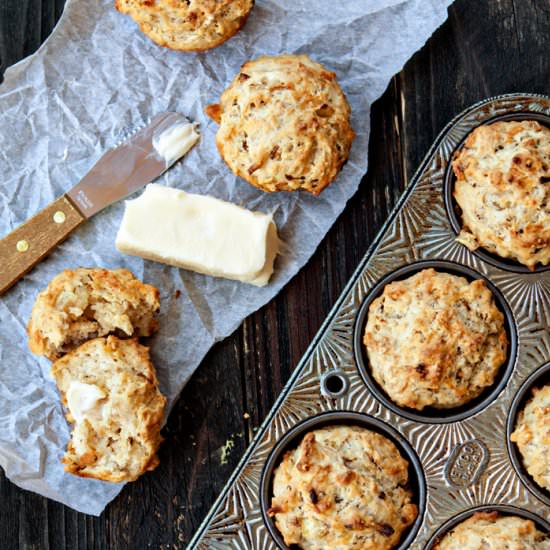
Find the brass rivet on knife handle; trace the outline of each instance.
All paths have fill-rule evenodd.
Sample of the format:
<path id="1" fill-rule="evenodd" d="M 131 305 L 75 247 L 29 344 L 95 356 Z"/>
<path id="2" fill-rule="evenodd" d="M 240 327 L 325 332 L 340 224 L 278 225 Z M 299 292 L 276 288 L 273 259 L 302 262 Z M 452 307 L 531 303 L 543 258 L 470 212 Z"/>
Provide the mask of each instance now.
<path id="1" fill-rule="evenodd" d="M 62 196 L 5 237 L 0 242 L 0 294 L 2 294 L 38 263 L 43 258 L 86 219 L 66 196 Z"/>

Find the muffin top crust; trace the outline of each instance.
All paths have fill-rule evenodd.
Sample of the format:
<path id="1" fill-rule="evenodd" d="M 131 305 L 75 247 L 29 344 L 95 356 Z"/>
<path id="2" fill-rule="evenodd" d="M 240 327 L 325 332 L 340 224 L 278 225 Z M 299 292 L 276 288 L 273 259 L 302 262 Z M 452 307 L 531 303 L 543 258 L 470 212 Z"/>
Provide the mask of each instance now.
<path id="1" fill-rule="evenodd" d="M 383 550 L 392 548 L 398 544 L 404 532 L 416 519 L 418 511 L 408 484 L 408 463 L 392 441 L 376 432 L 357 426 L 335 425 L 307 432 L 296 449 L 288 451 L 273 475 L 273 497 L 269 513 L 287 545 L 295 545 L 305 550 Z"/>
<path id="2" fill-rule="evenodd" d="M 419 410 L 429 407 L 447 409 L 463 405 L 481 394 L 483 390 L 493 384 L 496 376 L 507 355 L 508 341 L 504 325 L 504 316 L 495 305 L 493 296 L 483 280 L 469 281 L 463 277 L 435 271 L 431 268 L 422 270 L 406 279 L 392 282 L 385 286 L 382 294 L 370 304 L 364 336 L 370 370 L 375 380 L 397 405 Z"/>
<path id="3" fill-rule="evenodd" d="M 477 127 L 469 136 L 461 149 L 456 153 L 452 166 L 456 179 L 453 195 L 462 212 L 463 228 L 457 240 L 472 250 L 481 247 L 503 258 L 511 258 L 533 270 L 537 264 L 546 265 L 550 262 L 550 130 L 535 121 L 503 121 Z"/>
<path id="4" fill-rule="evenodd" d="M 522 458 L 525 468 L 539 486 L 550 491 L 550 384 L 533 389 L 533 397 L 519 413 L 514 431 L 511 435 L 511 440 L 516 443 Z"/>
<path id="5" fill-rule="evenodd" d="M 477 512 L 469 518 L 456 526 L 448 533 L 434 546 L 432 550 L 550 550 L 550 540 L 547 535 L 539 531 L 533 521 L 516 516 L 502 516 L 495 511 L 490 512 Z"/>
<path id="6" fill-rule="evenodd" d="M 272 57 L 264 56 L 244 64 L 239 73 L 222 95 L 219 104 L 208 105 L 206 113 L 220 125 L 216 137 L 216 143 L 221 156 L 235 174 L 262 190 L 267 192 L 304 190 L 317 195 L 334 180 L 348 157 L 355 134 L 350 125 L 350 107 L 334 73 L 304 55 L 282 55 Z"/>
<path id="7" fill-rule="evenodd" d="M 129 15 L 139 26 L 141 31 L 157 44 L 171 49 L 183 51 L 203 51 L 220 45 L 237 33 L 244 24 L 254 4 L 254 0 L 116 0 L 115 5 L 116 9 L 122 13 Z"/>

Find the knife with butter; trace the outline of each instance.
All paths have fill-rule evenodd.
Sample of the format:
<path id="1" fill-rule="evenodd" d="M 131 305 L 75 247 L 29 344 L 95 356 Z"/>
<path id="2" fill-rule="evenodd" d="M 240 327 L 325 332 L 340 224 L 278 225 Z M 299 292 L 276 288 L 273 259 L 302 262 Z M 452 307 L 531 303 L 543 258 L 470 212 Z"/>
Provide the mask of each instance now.
<path id="1" fill-rule="evenodd" d="M 106 152 L 79 183 L 0 241 L 0 296 L 38 263 L 75 229 L 92 216 L 109 205 L 129 195 L 157 178 L 188 151 L 200 139 L 195 124 L 191 123 L 182 115 L 172 112 L 166 112 L 155 117 L 150 124 L 117 147 Z"/>

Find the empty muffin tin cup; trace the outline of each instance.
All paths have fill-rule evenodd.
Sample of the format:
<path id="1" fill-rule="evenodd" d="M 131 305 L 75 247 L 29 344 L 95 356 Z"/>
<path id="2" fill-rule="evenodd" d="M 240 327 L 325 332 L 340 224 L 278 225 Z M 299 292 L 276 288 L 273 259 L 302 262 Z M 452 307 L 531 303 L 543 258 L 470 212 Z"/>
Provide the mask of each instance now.
<path id="1" fill-rule="evenodd" d="M 430 550 L 449 532 L 455 527 L 470 517 L 477 512 L 497 512 L 503 516 L 517 516 L 531 520 L 535 523 L 537 529 L 544 533 L 550 533 L 550 524 L 539 516 L 527 510 L 507 505 L 485 505 L 472 508 L 458 514 L 447 521 L 436 530 L 425 546 L 425 550 Z"/>
<path id="2" fill-rule="evenodd" d="M 507 445 L 511 461 L 518 475 L 526 487 L 530 491 L 537 497 L 547 505 L 550 506 L 550 492 L 538 484 L 527 471 L 523 463 L 522 457 L 516 444 L 511 441 L 510 437 L 516 426 L 518 414 L 522 411 L 530 399 L 533 398 L 532 389 L 541 387 L 550 383 L 550 364 L 549 362 L 532 373 L 523 383 L 517 392 L 512 402 L 508 416 L 506 432 L 507 436 Z"/>
<path id="3" fill-rule="evenodd" d="M 454 232 L 458 235 L 462 229 L 461 214 L 461 210 L 453 195 L 456 178 L 452 166 L 452 160 L 455 153 L 461 149 L 469 135 L 476 129 L 474 128 L 464 137 L 453 152 L 445 169 L 443 189 L 445 206 L 450 223 Z M 504 270 L 519 273 L 540 273 L 550 269 L 550 264 L 545 266 L 539 265 L 532 270 L 516 261 L 512 259 L 503 258 L 481 247 L 472 252 L 480 259 L 494 266 Z M 525 121 L 532 120 L 550 128 L 550 116 L 541 113 L 525 112 L 514 112 L 493 117 L 483 122 L 480 126 L 486 125 L 502 121 Z"/>
<path id="4" fill-rule="evenodd" d="M 512 312 L 503 295 L 489 279 L 480 273 L 466 266 L 449 261 L 439 260 L 427 260 L 412 263 L 404 266 L 384 276 L 370 291 L 361 306 L 355 323 L 354 334 L 354 345 L 355 357 L 358 369 L 365 383 L 378 400 L 395 413 L 407 419 L 423 423 L 440 424 L 455 422 L 463 420 L 481 411 L 494 401 L 506 385 L 514 368 L 517 352 L 517 331 Z M 382 294 L 386 285 L 392 282 L 405 279 L 427 268 L 433 268 L 437 271 L 464 277 L 469 281 L 482 279 L 493 295 L 496 307 L 504 314 L 504 323 L 509 343 L 506 360 L 500 368 L 493 385 L 485 389 L 478 397 L 459 407 L 448 409 L 438 409 L 431 407 L 427 407 L 420 411 L 399 406 L 394 403 L 373 377 L 369 365 L 366 348 L 363 342 L 365 328 L 367 321 L 369 308 L 373 301 Z"/>
<path id="5" fill-rule="evenodd" d="M 410 546 L 422 522 L 426 501 L 426 483 L 422 467 L 419 458 L 407 440 L 396 430 L 380 420 L 364 414 L 350 411 L 333 411 L 320 414 L 300 422 L 281 437 L 272 450 L 264 466 L 260 482 L 260 505 L 264 522 L 272 538 L 281 550 L 292 550 L 298 546 L 289 547 L 285 544 L 282 536 L 275 525 L 273 518 L 269 517 L 268 510 L 271 506 L 273 478 L 274 471 L 282 460 L 286 452 L 296 448 L 306 433 L 328 426 L 338 425 L 359 426 L 376 432 L 386 437 L 395 444 L 401 455 L 409 462 L 409 484 L 413 494 L 413 501 L 418 507 L 418 516 L 415 521 L 404 534 L 401 541 L 394 549 L 399 550 L 404 550 Z"/>

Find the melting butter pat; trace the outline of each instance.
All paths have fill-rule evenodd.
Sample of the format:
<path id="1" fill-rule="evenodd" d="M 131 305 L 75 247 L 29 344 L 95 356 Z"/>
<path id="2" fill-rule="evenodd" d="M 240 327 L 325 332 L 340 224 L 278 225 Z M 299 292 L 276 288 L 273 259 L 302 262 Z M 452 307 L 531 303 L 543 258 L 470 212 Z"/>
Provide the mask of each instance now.
<path id="1" fill-rule="evenodd" d="M 107 396 L 102 390 L 95 385 L 73 381 L 72 380 L 66 393 L 67 405 L 70 412 L 76 422 L 81 422 L 85 418 L 101 418 L 102 414 L 102 405 L 100 402 Z"/>
<path id="2" fill-rule="evenodd" d="M 278 252 L 279 244 L 276 227 L 271 215 L 251 211 L 213 197 L 186 193 L 180 190 L 150 183 L 139 198 L 126 202 L 125 211 L 116 240 L 116 247 L 121 252 L 209 275 L 236 280 L 259 286 L 267 284 L 273 272 L 274 260 Z"/>

